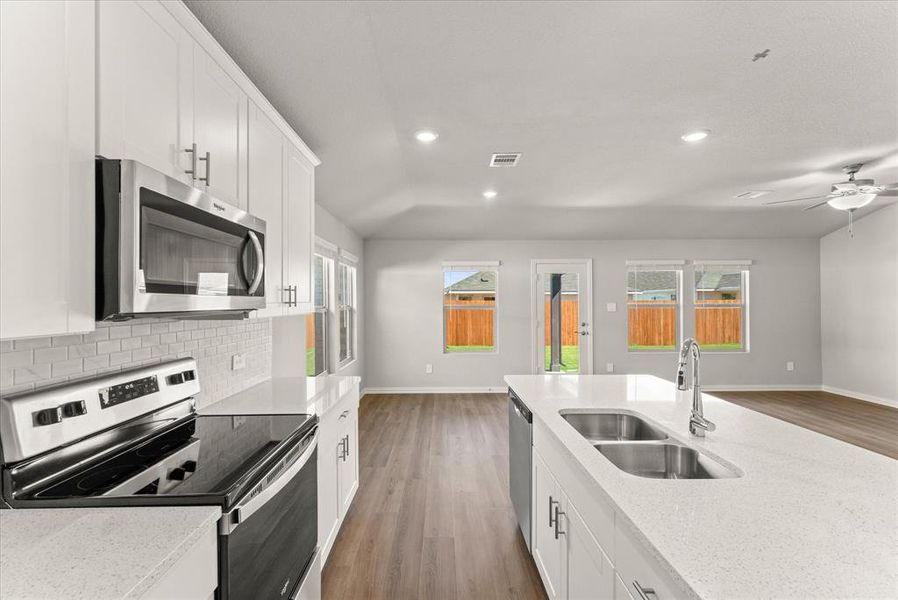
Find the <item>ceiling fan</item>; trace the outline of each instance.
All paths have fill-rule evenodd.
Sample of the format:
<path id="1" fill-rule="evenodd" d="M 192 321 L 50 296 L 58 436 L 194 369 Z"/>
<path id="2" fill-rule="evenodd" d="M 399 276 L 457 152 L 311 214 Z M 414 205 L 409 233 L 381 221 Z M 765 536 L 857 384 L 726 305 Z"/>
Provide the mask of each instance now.
<path id="1" fill-rule="evenodd" d="M 863 162 L 844 166 L 842 171 L 848 175 L 848 181 L 834 183 L 829 194 L 778 201 L 768 202 L 764 205 L 775 205 L 803 201 L 823 199 L 821 201 L 806 207 L 804 210 L 810 210 L 825 205 L 840 210 L 847 211 L 849 216 L 849 233 L 853 238 L 853 215 L 854 211 L 869 204 L 878 196 L 898 196 L 898 183 L 886 185 L 875 185 L 874 179 L 856 179 L 855 175 L 863 166 Z"/>

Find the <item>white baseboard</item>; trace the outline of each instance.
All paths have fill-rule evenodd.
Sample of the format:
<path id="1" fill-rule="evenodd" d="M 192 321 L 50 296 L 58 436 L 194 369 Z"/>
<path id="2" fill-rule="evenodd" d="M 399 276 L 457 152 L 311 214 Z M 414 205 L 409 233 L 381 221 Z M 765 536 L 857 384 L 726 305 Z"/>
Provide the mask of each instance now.
<path id="1" fill-rule="evenodd" d="M 820 384 L 739 384 L 717 385 L 702 385 L 702 391 L 707 392 L 731 392 L 750 391 L 821 391 L 822 387 Z"/>
<path id="2" fill-rule="evenodd" d="M 825 385 L 820 386 L 823 391 L 848 397 L 882 405 L 898 408 L 898 400 L 884 398 L 872 395 L 834 387 Z"/>
<path id="3" fill-rule="evenodd" d="M 446 386 L 444 387 L 437 386 L 433 387 L 368 387 L 363 390 L 362 395 L 371 394 L 453 394 L 476 393 L 503 393 L 507 391 L 507 386 L 495 387 L 460 387 Z"/>

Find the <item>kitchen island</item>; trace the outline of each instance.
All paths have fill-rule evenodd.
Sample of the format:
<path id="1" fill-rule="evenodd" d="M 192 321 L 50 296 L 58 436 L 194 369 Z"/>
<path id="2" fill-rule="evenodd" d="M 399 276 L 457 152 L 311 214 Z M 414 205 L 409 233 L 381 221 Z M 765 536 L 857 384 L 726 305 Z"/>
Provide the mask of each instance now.
<path id="1" fill-rule="evenodd" d="M 550 598 L 573 598 L 584 577 L 615 598 L 837 598 L 898 598 L 898 463 L 894 460 L 704 394 L 705 416 L 718 426 L 703 438 L 690 436 L 688 429 L 692 395 L 657 377 L 645 375 L 576 376 L 572 375 L 507 375 L 506 382 L 533 414 L 534 482 L 533 510 L 534 557 Z M 729 478 L 671 480 L 644 478 L 621 471 L 565 420 L 558 412 L 616 411 L 635 413 L 666 432 L 673 440 L 697 450 L 737 475 Z M 549 530 L 541 511 L 554 503 L 563 510 L 558 533 Z M 548 504 L 538 488 L 548 486 Z M 558 547 L 551 547 L 552 538 L 561 540 Z"/>

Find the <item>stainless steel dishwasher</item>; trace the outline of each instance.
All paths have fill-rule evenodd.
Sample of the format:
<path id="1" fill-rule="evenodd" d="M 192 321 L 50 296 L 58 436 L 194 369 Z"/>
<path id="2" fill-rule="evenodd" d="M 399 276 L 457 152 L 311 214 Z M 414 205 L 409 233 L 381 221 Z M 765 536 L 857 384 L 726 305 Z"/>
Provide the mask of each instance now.
<path id="1" fill-rule="evenodd" d="M 531 540 L 531 507 L 532 447 L 532 413 L 510 388 L 508 394 L 509 434 L 509 486 L 511 499 L 521 531 L 528 549 L 532 551 Z"/>

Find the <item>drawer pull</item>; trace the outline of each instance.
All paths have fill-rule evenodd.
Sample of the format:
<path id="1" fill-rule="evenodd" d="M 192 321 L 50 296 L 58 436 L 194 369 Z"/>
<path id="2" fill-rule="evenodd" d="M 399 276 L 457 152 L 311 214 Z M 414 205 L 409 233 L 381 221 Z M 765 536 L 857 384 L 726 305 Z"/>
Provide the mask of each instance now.
<path id="1" fill-rule="evenodd" d="M 549 527 L 554 529 L 555 525 L 555 520 L 553 517 L 554 505 L 558 503 L 558 501 L 554 500 L 550 494 L 548 498 L 549 504 Z"/>
<path id="2" fill-rule="evenodd" d="M 348 408 L 347 410 L 342 411 L 342 412 L 339 417 L 339 419 L 344 419 L 348 416 L 349 412 Z"/>
<path id="3" fill-rule="evenodd" d="M 634 580 L 633 582 L 633 586 L 638 595 L 640 600 L 657 600 L 658 598 L 654 588 L 646 587 L 641 586 L 638 581 Z"/>

